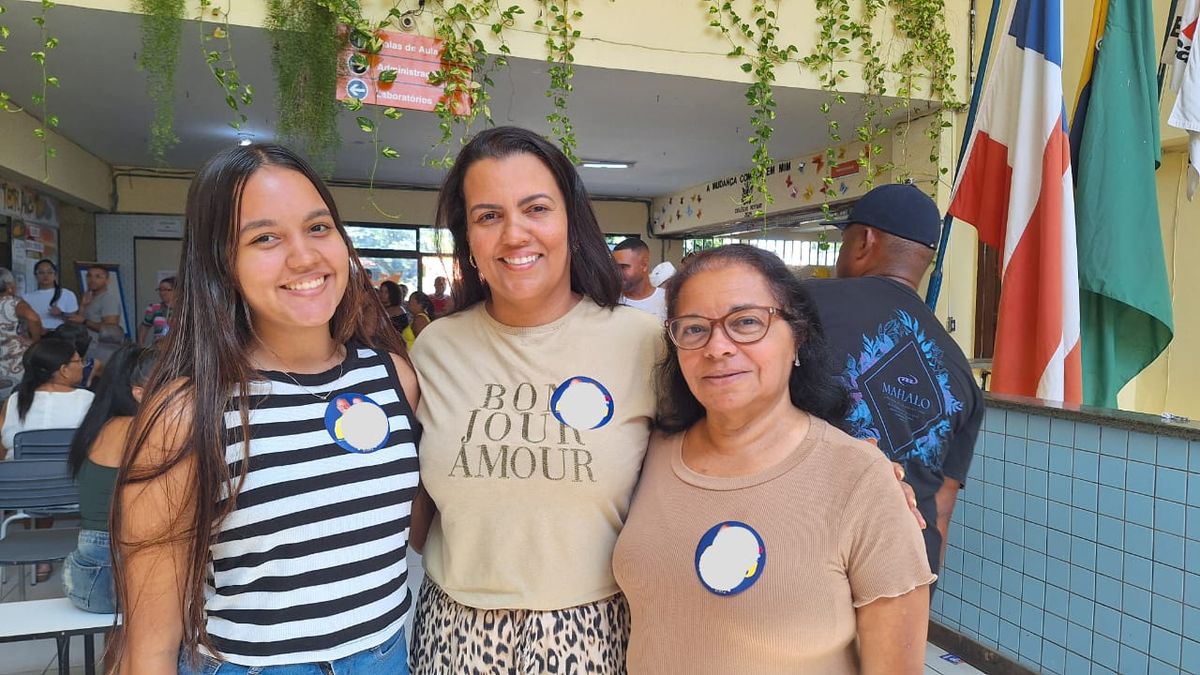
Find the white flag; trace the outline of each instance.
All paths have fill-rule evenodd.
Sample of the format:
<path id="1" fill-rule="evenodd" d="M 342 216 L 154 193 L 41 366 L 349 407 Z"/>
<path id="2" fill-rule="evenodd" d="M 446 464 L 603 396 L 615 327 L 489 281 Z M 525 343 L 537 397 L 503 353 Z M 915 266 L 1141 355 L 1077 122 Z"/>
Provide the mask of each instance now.
<path id="1" fill-rule="evenodd" d="M 1168 121 L 1168 125 L 1189 131 L 1189 161 L 1187 195 L 1190 202 L 1193 198 L 1200 180 L 1200 95 L 1200 57 L 1194 57 L 1193 46 L 1200 17 L 1200 0 L 1188 0 L 1182 15 L 1172 76 L 1172 86 L 1178 93 L 1174 106 Z"/>

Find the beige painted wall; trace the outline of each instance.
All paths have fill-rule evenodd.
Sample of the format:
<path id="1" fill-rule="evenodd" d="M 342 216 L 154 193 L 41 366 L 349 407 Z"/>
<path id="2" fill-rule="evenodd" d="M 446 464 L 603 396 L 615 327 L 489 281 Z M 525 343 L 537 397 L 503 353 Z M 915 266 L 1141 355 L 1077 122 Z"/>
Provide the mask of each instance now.
<path id="1" fill-rule="evenodd" d="M 103 209 L 108 207 L 111 192 L 110 173 L 108 165 L 73 142 L 53 131 L 49 132 L 50 146 L 56 149 L 56 156 L 45 161 L 42 141 L 35 137 L 33 132 L 39 125 L 37 119 L 24 112 L 0 113 L 0 169 L 13 177 L 55 197 L 91 209 Z"/>
<path id="2" fill-rule="evenodd" d="M 355 187 L 332 186 L 331 191 L 344 221 L 433 225 L 436 206 L 437 191 L 382 189 L 371 190 Z M 184 214 L 189 179 L 171 178 L 119 176 L 115 181 L 117 193 L 117 212 L 137 214 Z M 593 207 L 603 231 L 614 233 L 644 233 L 648 217 L 648 204 L 644 202 L 609 200 L 593 200 Z"/>
<path id="3" fill-rule="evenodd" d="M 585 0 L 572 3 L 572 9 L 580 8 L 585 16 L 575 25 L 582 33 L 573 52 L 576 64 L 749 83 L 751 77 L 740 69 L 740 61 L 726 56 L 731 46 L 716 29 L 708 27 L 707 5 L 697 0 Z M 780 28 L 779 43 L 797 45 L 800 56 L 811 52 L 819 35 L 811 2 L 780 2 L 777 8 Z M 547 57 L 546 34 L 535 26 L 539 4 L 534 0 L 512 0 L 501 5 L 519 4 L 526 12 L 505 35 L 514 56 L 542 60 Z M 776 72 L 779 86 L 819 88 L 818 75 L 794 62 Z M 265 22 L 266 1 L 231 3 L 231 22 L 248 26 L 260 26 Z M 968 4 L 962 0 L 949 0 L 947 24 L 958 41 L 965 45 Z M 65 0 L 59 4 L 132 13 L 133 0 Z M 902 49 L 901 42 L 893 34 L 888 13 L 882 12 L 874 27 L 888 51 Z M 837 64 L 851 75 L 846 91 L 861 91 L 860 64 L 850 61 Z M 382 18 L 394 3 L 369 0 L 362 3 L 368 18 Z M 431 8 L 418 19 L 417 32 L 426 35 L 434 34 Z M 498 46 L 488 26 L 480 26 L 479 35 L 494 53 Z M 735 5 L 748 12 L 749 0 L 736 0 Z M 399 2 L 401 11 L 416 6 L 415 2 Z M 194 6 L 188 5 L 189 18 L 195 14 Z M 965 81 L 965 64 L 959 64 L 960 70 Z"/>

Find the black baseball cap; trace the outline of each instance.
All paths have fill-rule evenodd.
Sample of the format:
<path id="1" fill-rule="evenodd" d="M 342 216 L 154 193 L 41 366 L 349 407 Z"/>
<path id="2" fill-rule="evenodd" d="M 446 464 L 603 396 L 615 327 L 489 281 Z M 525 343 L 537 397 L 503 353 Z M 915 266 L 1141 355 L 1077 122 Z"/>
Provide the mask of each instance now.
<path id="1" fill-rule="evenodd" d="M 888 184 L 875 187 L 854 204 L 847 219 L 828 223 L 842 229 L 852 224 L 862 224 L 901 238 L 921 244 L 935 250 L 940 237 L 941 217 L 934 201 L 916 186 L 909 184 Z"/>

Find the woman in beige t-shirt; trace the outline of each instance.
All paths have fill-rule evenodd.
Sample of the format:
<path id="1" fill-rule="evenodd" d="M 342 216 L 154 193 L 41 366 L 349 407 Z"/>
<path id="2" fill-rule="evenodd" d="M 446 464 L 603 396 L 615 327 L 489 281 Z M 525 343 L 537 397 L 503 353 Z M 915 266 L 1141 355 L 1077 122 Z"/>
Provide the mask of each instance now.
<path id="1" fill-rule="evenodd" d="M 668 284 L 670 354 L 661 372 L 665 399 L 659 411 L 659 425 L 672 434 L 653 437 L 630 513 L 615 550 L 613 568 L 633 614 L 627 666 L 630 673 L 922 673 L 929 603 L 930 572 L 921 536 L 884 454 L 832 426 L 844 418 L 846 394 L 825 368 L 823 342 L 808 295 L 774 254 L 735 244 L 696 255 Z"/>

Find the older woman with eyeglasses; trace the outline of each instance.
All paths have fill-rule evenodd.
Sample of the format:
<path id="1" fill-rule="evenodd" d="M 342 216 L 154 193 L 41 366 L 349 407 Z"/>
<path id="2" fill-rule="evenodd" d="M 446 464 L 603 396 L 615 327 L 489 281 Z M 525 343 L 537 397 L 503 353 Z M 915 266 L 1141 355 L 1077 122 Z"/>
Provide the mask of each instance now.
<path id="1" fill-rule="evenodd" d="M 922 539 L 888 461 L 876 449 L 840 431 L 848 398 L 828 365 L 817 315 L 805 291 L 776 256 L 748 246 L 732 245 L 697 254 L 667 284 L 669 354 L 659 371 L 662 393 L 656 433 L 651 442 L 637 491 L 614 553 L 614 572 L 633 613 L 627 666 L 630 673 L 746 672 L 751 673 L 922 673 L 931 581 Z"/>

